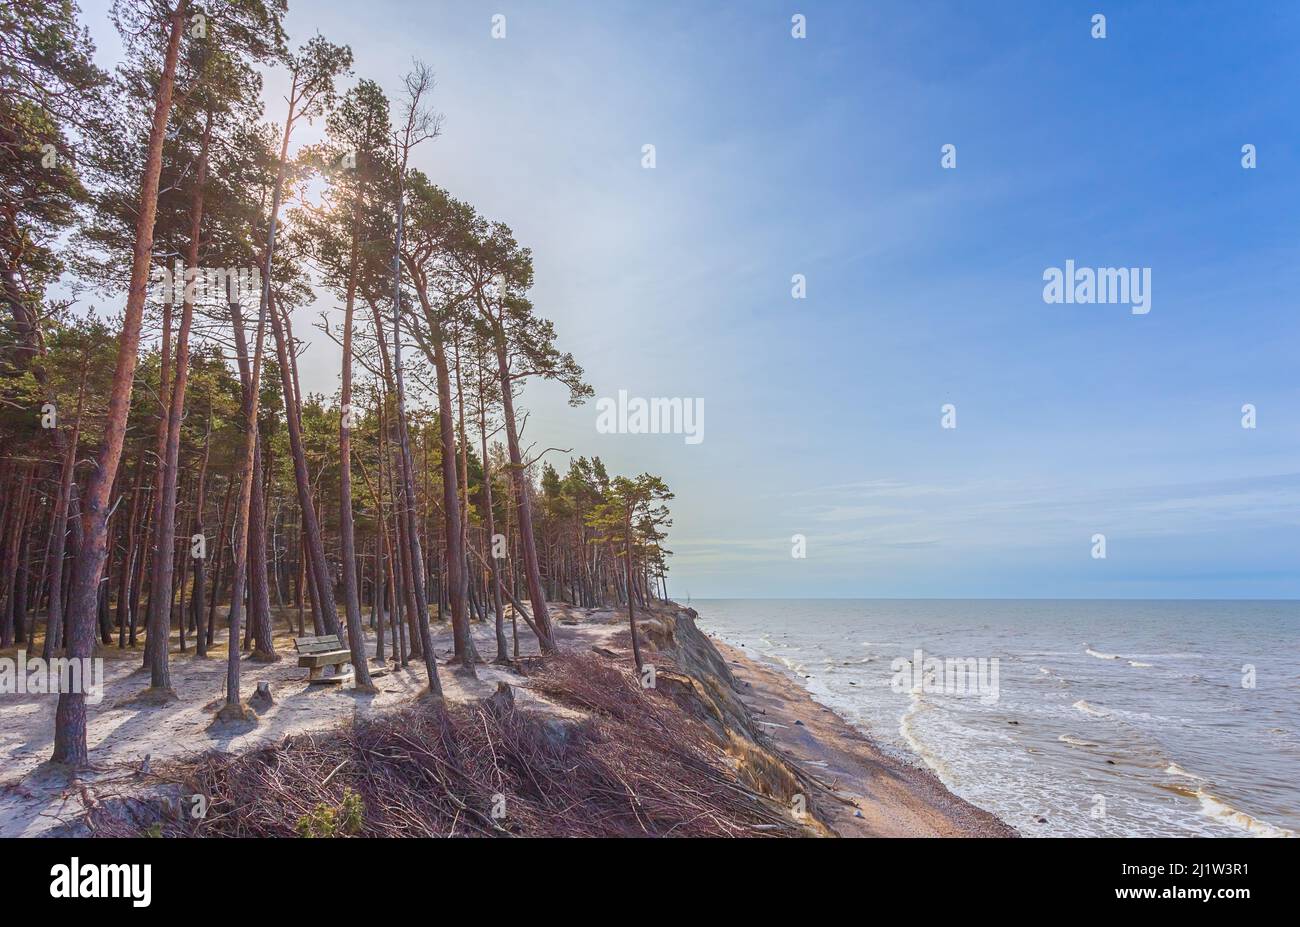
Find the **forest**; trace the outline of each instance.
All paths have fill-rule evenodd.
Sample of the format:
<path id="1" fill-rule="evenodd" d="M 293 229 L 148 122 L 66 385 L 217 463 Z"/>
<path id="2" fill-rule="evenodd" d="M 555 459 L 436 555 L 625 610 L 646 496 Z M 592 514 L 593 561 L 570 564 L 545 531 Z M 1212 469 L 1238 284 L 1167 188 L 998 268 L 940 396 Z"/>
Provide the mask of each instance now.
<path id="1" fill-rule="evenodd" d="M 657 475 L 611 475 L 599 458 L 530 441 L 525 396 L 529 384 L 552 380 L 576 406 L 593 396 L 580 366 L 531 296 L 533 256 L 502 221 L 481 214 L 410 163 L 442 133 L 432 66 L 413 60 L 400 86 L 388 88 L 353 72 L 352 51 L 318 34 L 297 43 L 284 30 L 286 0 L 119 0 L 112 10 L 125 58 L 105 70 L 71 0 L 14 0 L 0 9 L 0 241 L 5 305 L 0 333 L 0 650 L 84 660 L 109 650 L 136 652 L 144 700 L 175 701 L 172 672 L 179 660 L 226 659 L 221 721 L 247 718 L 241 679 L 249 664 L 285 660 L 284 641 L 296 635 L 339 635 L 351 652 L 356 689 L 373 689 L 373 666 L 415 667 L 433 697 L 441 694 L 440 672 L 473 675 L 484 661 L 517 661 L 523 638 L 544 656 L 557 648 L 551 602 L 635 610 L 666 598 L 669 487 Z M 58 698 L 51 761 L 77 768 L 89 763 L 85 694 L 65 691 Z M 301 370 L 324 339 L 337 342 L 342 358 L 333 395 L 304 392 Z M 297 309 L 322 308 L 311 331 L 294 330 Z M 453 651 L 440 661 L 431 634 L 449 627 Z M 266 100 L 262 79 L 274 71 L 288 91 Z M 494 653 L 475 643 L 472 626 L 491 629 Z M 301 142 L 307 125 L 323 125 L 320 141 Z"/>

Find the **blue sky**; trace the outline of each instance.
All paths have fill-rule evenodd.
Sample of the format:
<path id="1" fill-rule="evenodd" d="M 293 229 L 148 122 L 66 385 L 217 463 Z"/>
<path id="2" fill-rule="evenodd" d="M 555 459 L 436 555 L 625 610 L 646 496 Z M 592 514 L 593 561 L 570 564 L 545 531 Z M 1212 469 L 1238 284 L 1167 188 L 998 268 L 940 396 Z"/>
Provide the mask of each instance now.
<path id="1" fill-rule="evenodd" d="M 534 248 L 537 305 L 586 369 L 597 394 L 702 398 L 706 440 L 688 446 L 679 435 L 598 435 L 594 404 L 570 410 L 557 390 L 530 388 L 528 440 L 601 456 L 613 470 L 658 472 L 675 491 L 673 596 L 1293 597 L 1300 593 L 1300 326 L 1296 325 L 1300 7 L 1293 4 L 957 2 L 492 3 L 296 3 L 286 23 L 295 42 L 317 30 L 354 48 L 356 72 L 393 90 L 413 55 L 435 68 L 445 135 L 420 151 L 416 165 Z M 1139 317 L 1120 305 L 1046 305 L 1042 274 L 1070 258 L 1079 265 L 1151 267 L 1151 313 Z M 338 355 L 319 338 L 303 362 L 308 389 L 334 392 Z M 83 3 L 84 16 L 108 59 L 116 46 L 99 3 Z M 790 38 L 792 13 L 807 15 L 807 39 Z M 957 146 L 957 169 L 940 169 L 941 145 Z M 1241 145 L 1257 145 L 1258 169 L 1241 168 Z M 491 39 L 491 14 L 506 14 L 507 38 Z M 940 428 L 942 404 L 957 406 L 957 429 Z M 1240 427 L 1242 404 L 1258 407 L 1258 428 Z M 790 298 L 794 273 L 807 276 L 807 300 Z M 807 559 L 790 557 L 792 534 L 807 536 Z M 1107 535 L 1107 559 L 1091 557 L 1093 533 Z M 1092 39 L 1090 17 L 1107 15 L 1107 38 Z M 656 145 L 656 169 L 641 169 L 641 145 Z M 323 304 L 304 311 L 297 330 L 306 331 Z"/>

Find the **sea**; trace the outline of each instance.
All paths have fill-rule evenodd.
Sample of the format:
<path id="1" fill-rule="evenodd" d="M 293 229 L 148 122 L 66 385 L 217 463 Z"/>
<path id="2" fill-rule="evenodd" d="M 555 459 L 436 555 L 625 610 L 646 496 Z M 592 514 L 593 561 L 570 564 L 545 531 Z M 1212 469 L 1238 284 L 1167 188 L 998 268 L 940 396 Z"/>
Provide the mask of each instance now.
<path id="1" fill-rule="evenodd" d="M 995 814 L 1026 836 L 1232 836 L 1291 837 L 1300 835 L 1300 601 L 1120 600 L 1047 600 L 695 599 L 701 628 L 753 657 L 782 668 L 824 705 L 867 734 L 887 752 L 931 769 L 954 793 Z"/>

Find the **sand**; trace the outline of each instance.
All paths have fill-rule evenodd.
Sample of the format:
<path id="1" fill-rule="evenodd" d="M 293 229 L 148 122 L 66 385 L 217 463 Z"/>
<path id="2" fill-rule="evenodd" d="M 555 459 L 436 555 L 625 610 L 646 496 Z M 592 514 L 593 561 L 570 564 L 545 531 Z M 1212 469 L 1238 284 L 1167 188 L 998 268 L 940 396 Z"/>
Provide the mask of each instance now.
<path id="1" fill-rule="evenodd" d="M 103 648 L 105 693 L 99 705 L 88 705 L 88 739 L 93 767 L 71 785 L 65 771 L 48 767 L 57 698 L 44 695 L 0 695 L 0 837 L 38 836 L 77 819 L 84 812 L 84 788 L 93 796 L 130 790 L 144 765 L 208 750 L 241 751 L 300 732 L 318 730 L 407 704 L 424 690 L 424 665 L 415 662 L 374 680 L 379 692 L 365 695 L 347 686 L 308 685 L 307 670 L 297 666 L 291 636 L 281 628 L 274 642 L 283 659 L 271 664 L 244 661 L 240 687 L 246 701 L 261 681 L 269 683 L 276 703 L 260 712 L 256 726 L 212 723 L 224 700 L 226 662 L 224 645 L 205 660 L 172 651 L 172 679 L 178 699 L 163 705 L 142 704 L 134 699 L 149 683 L 138 651 Z M 1008 836 L 1015 832 L 991 815 L 954 796 L 929 772 L 889 757 L 830 710 L 815 703 L 796 681 L 775 668 L 755 662 L 714 639 L 743 687 L 742 698 L 780 751 L 825 790 L 811 797 L 814 814 L 841 836 Z M 553 605 L 556 636 L 561 648 L 585 652 L 594 646 L 621 652 L 614 639 L 626 626 L 622 613 Z M 517 697 L 545 708 L 527 693 L 527 680 L 506 667 L 482 664 L 473 680 L 443 664 L 439 675 L 448 700 L 488 697 L 502 680 L 516 686 Z M 481 656 L 490 660 L 496 652 L 492 627 L 475 624 L 471 627 Z M 435 646 L 441 664 L 452 650 L 448 627 L 435 628 Z M 519 630 L 521 656 L 538 653 L 532 634 L 522 623 Z"/>
<path id="2" fill-rule="evenodd" d="M 801 685 L 779 668 L 752 660 L 740 651 L 711 636 L 712 643 L 726 659 L 744 690 L 740 696 L 761 728 L 785 757 L 828 791 L 813 798 L 815 814 L 841 837 L 872 837 L 1017 836 L 1015 831 L 995 816 L 968 803 L 948 790 L 930 771 L 892 757 L 830 709 L 815 702 Z"/>
<path id="3" fill-rule="evenodd" d="M 269 682 L 276 703 L 261 713 L 256 726 L 233 724 L 212 726 L 217 710 L 224 704 L 228 649 L 222 643 L 203 660 L 178 651 L 174 634 L 170 674 L 178 699 L 162 706 L 136 703 L 133 699 L 149 685 L 149 674 L 141 670 L 142 650 L 97 647 L 96 656 L 104 658 L 104 697 L 97 705 L 88 704 L 88 743 L 92 767 L 80 779 L 90 790 L 117 790 L 130 783 L 147 757 L 151 766 L 162 760 L 210 750 L 241 751 L 297 733 L 328 728 L 348 720 L 406 705 L 426 688 L 422 660 L 374 679 L 378 694 L 364 694 L 344 685 L 308 685 L 308 669 L 298 667 L 292 637 L 282 625 L 276 629 L 275 646 L 282 659 L 275 663 L 242 662 L 241 695 L 246 703 L 261 682 Z M 37 836 L 75 819 L 83 812 L 79 789 L 69 786 L 65 771 L 47 768 L 54 736 L 54 695 L 0 695 L 0 837 Z M 519 685 L 523 680 L 508 668 L 485 663 L 476 667 L 478 679 L 470 679 L 442 664 L 451 653 L 451 634 L 446 625 L 435 627 L 434 640 L 445 697 L 454 700 L 489 697 L 500 680 Z M 556 635 L 561 646 L 585 649 L 607 642 L 619 626 L 587 623 L 579 629 L 562 623 L 576 618 L 562 606 L 555 606 Z M 475 624 L 471 627 L 480 654 L 486 661 L 495 657 L 495 636 L 491 625 Z M 539 653 L 532 632 L 521 621 L 519 631 L 521 657 Z M 368 638 L 368 652 L 374 653 L 374 638 Z"/>

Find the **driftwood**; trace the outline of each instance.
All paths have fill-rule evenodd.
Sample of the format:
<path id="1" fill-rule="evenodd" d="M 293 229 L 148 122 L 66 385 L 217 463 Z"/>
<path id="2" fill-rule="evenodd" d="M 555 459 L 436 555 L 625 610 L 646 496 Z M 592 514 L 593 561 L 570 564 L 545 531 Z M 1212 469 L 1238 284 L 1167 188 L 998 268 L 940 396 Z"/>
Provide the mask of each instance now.
<path id="1" fill-rule="evenodd" d="M 732 762 L 703 726 L 665 696 L 644 690 L 632 672 L 591 655 L 552 657 L 529 678 L 530 689 L 578 713 L 579 719 L 520 708 L 504 691 L 479 702 L 459 703 L 428 700 L 408 709 L 357 721 L 336 731 L 299 735 L 241 755 L 209 753 L 169 765 L 151 777 L 188 795 L 206 796 L 206 815 L 155 816 L 160 836 L 259 837 L 294 836 L 305 817 L 338 814 L 350 792 L 362 810 L 357 836 L 789 836 L 808 833 L 779 802 L 763 798 L 743 785 Z M 141 817 L 115 813 L 101 804 L 86 819 L 93 833 L 102 836 L 139 836 Z"/>

